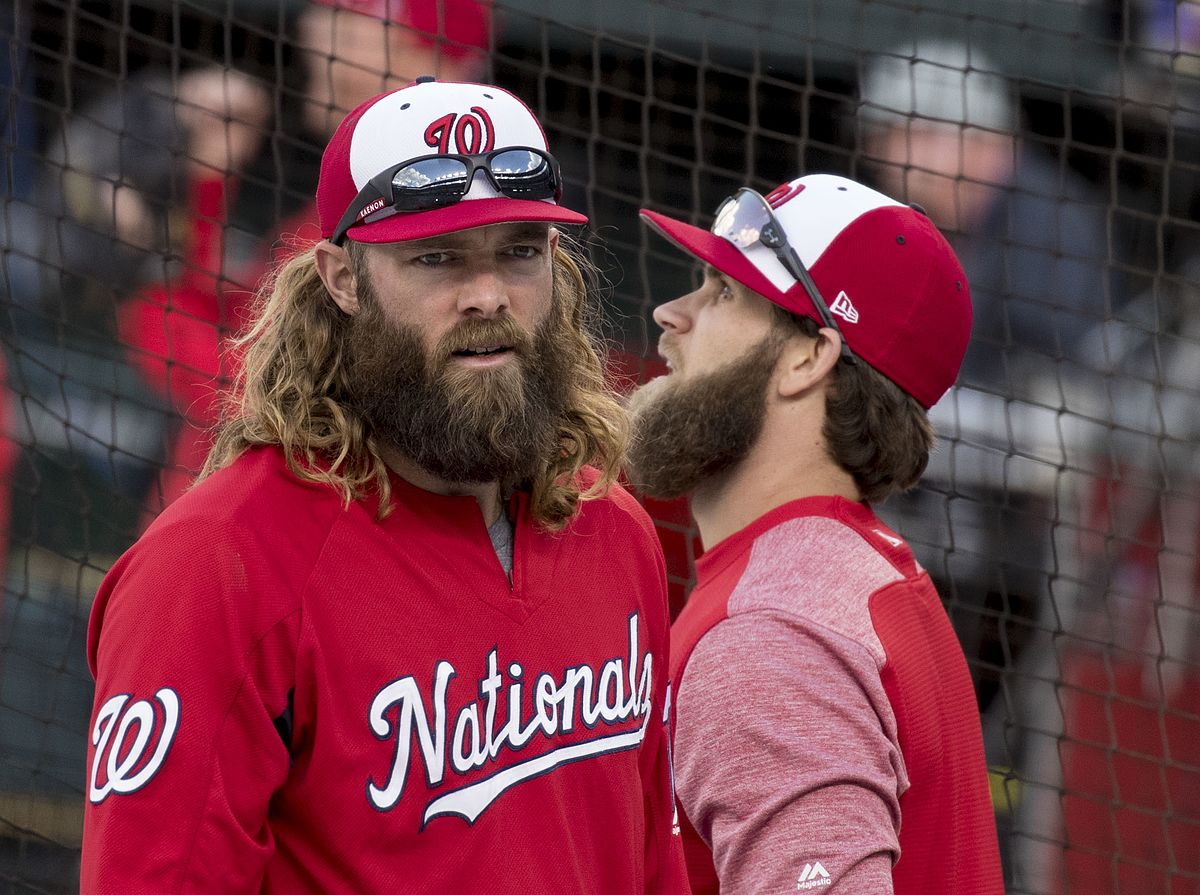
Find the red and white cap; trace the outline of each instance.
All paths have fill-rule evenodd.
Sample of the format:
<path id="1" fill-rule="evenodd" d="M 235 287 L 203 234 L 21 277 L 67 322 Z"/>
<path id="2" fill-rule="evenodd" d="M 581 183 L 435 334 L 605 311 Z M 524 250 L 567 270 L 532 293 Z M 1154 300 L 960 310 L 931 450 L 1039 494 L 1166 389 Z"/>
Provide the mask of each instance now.
<path id="1" fill-rule="evenodd" d="M 810 273 L 850 349 L 929 409 L 954 383 L 967 348 L 972 318 L 968 282 L 953 249 L 925 214 L 854 181 L 834 175 L 809 175 L 781 185 L 765 197 L 786 237 Z M 707 230 L 643 209 L 642 218 L 681 248 L 787 310 L 820 322 L 820 315 L 802 285 L 796 281 L 772 250 L 758 242 L 745 249 Z"/>
<path id="2" fill-rule="evenodd" d="M 491 0 L 312 0 L 316 5 L 352 12 L 399 25 L 408 29 L 419 39 L 432 46 L 437 46 L 442 53 L 451 58 L 460 58 L 488 50 L 492 10 Z"/>
<path id="3" fill-rule="evenodd" d="M 510 147 L 526 147 L 549 151 L 544 131 L 531 110 L 514 95 L 496 86 L 420 79 L 417 83 L 371 98 L 352 111 L 338 127 L 323 154 L 317 194 L 318 214 L 322 235 L 329 239 L 343 214 L 370 179 L 400 162 L 434 154 L 474 154 Z M 507 198 L 498 192 L 483 171 L 478 170 L 465 197 L 455 204 L 432 210 L 396 214 L 349 228 L 348 236 L 357 242 L 382 243 L 419 239 L 497 223 L 536 221 L 567 224 L 586 224 L 587 217 L 558 204 L 554 199 L 538 200 Z"/>

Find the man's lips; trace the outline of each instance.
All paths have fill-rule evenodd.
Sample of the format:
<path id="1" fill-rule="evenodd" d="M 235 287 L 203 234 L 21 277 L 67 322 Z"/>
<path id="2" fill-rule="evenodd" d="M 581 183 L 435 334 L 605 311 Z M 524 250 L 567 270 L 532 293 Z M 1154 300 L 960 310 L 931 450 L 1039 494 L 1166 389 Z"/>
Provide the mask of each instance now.
<path id="1" fill-rule="evenodd" d="M 475 348 L 457 349 L 451 353 L 454 360 L 459 363 L 474 367 L 480 367 L 498 365 L 506 362 L 508 358 L 516 354 L 512 345 L 494 345 Z"/>
<path id="2" fill-rule="evenodd" d="M 496 355 L 512 351 L 512 346 L 508 345 L 493 345 L 484 347 L 472 348 L 464 348 L 453 350 L 452 355 L 459 357 L 483 357 Z"/>
<path id="3" fill-rule="evenodd" d="M 663 361 L 669 372 L 676 372 L 677 343 L 674 338 L 665 334 L 659 338 L 658 351 L 659 356 Z"/>

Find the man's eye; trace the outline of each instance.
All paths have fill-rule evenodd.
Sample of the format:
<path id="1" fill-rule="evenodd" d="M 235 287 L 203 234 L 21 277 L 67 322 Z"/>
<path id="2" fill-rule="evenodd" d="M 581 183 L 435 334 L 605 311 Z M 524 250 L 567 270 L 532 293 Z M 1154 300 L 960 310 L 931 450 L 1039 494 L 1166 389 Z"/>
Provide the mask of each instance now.
<path id="1" fill-rule="evenodd" d="M 510 247 L 509 252 L 513 257 L 520 259 L 532 259 L 537 257 L 541 254 L 541 250 L 540 246 L 529 244 L 523 244 Z"/>
<path id="2" fill-rule="evenodd" d="M 414 259 L 414 263 L 424 266 L 433 267 L 439 266 L 449 262 L 451 257 L 449 253 L 445 252 L 430 252 L 418 256 Z"/>
<path id="3" fill-rule="evenodd" d="M 720 300 L 728 300 L 734 298 L 734 293 L 732 287 L 729 283 L 722 282 L 719 297 Z"/>

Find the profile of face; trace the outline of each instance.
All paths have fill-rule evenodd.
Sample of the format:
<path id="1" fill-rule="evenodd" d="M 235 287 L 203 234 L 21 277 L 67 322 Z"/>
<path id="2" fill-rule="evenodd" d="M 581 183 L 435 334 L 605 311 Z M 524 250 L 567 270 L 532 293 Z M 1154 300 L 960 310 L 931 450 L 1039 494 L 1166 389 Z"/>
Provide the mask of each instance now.
<path id="1" fill-rule="evenodd" d="M 351 401 L 378 437 L 425 470 L 447 482 L 474 483 L 497 481 L 510 485 L 526 481 L 559 450 L 559 426 L 569 399 L 572 362 L 565 334 L 573 324 L 563 298 L 554 295 L 552 258 L 558 235 L 545 224 L 499 224 L 422 240 L 370 248 L 356 274 L 358 302 L 348 342 Z"/>
<path id="2" fill-rule="evenodd" d="M 627 462 L 628 479 L 639 491 L 664 500 L 686 495 L 737 466 L 755 446 L 767 415 L 769 390 L 785 340 L 766 301 L 710 267 L 701 288 L 655 309 L 655 319 L 664 330 L 659 350 L 672 372 L 637 388 L 629 402 L 633 436 Z"/>
<path id="3" fill-rule="evenodd" d="M 407 26 L 349 10 L 310 3 L 298 22 L 297 44 L 306 72 L 304 124 L 315 134 L 330 136 L 349 111 L 376 94 L 401 87 L 424 75 L 433 75 L 442 80 L 470 80 L 476 73 L 481 61 L 473 56 L 450 56 L 440 50 L 436 44 Z"/>

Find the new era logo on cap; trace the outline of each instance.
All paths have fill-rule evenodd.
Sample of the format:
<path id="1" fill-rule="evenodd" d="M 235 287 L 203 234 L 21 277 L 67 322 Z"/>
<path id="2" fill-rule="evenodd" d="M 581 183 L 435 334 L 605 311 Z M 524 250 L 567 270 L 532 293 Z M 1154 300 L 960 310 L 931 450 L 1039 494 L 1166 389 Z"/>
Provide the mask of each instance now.
<path id="1" fill-rule="evenodd" d="M 322 234 L 328 239 L 343 214 L 369 180 L 398 163 L 431 155 L 476 155 L 514 146 L 549 151 L 543 129 L 531 110 L 513 94 L 494 86 L 420 79 L 417 83 L 370 99 L 348 115 L 331 139 L 323 155 L 317 197 Z M 554 199 L 518 199 L 500 195 L 482 173 L 476 175 L 461 202 L 433 210 L 396 214 L 352 227 L 347 235 L 356 241 L 377 243 L 425 238 L 461 229 L 514 221 L 543 221 L 570 224 L 586 223 L 586 217 L 559 205 Z"/>
<path id="2" fill-rule="evenodd" d="M 848 296 L 845 291 L 841 291 L 837 296 L 830 306 L 831 313 L 840 317 L 848 323 L 857 323 L 859 320 L 859 313 Z"/>
<path id="3" fill-rule="evenodd" d="M 809 175 L 782 185 L 767 195 L 778 223 L 836 317 L 847 324 L 841 334 L 853 352 L 929 408 L 953 385 L 966 350 L 972 321 L 967 279 L 951 247 L 925 214 L 854 181 L 834 175 Z M 786 309 L 821 321 L 811 299 L 771 249 L 759 243 L 743 249 L 710 232 L 644 209 L 643 218 L 677 245 Z"/>

